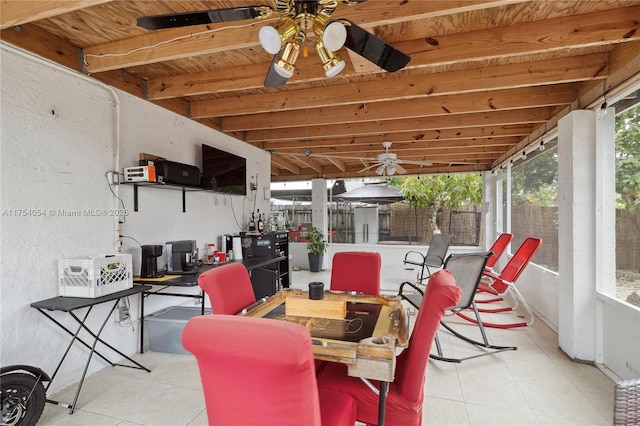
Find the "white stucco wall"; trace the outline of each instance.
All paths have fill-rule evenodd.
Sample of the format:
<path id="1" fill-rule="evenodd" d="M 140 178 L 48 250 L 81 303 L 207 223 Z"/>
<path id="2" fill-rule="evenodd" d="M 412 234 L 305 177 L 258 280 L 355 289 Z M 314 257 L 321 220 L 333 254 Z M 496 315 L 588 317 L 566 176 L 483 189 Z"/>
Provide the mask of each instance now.
<path id="1" fill-rule="evenodd" d="M 57 258 L 113 253 L 116 233 L 114 217 L 107 216 L 62 216 L 61 210 L 111 209 L 119 205 L 109 190 L 104 174 L 116 166 L 116 130 L 120 139 L 119 168 L 136 164 L 139 152 L 156 154 L 177 161 L 200 166 L 200 144 L 205 143 L 247 158 L 249 180 L 258 178 L 259 189 L 245 197 L 209 193 L 187 193 L 186 213 L 182 212 L 181 191 L 140 189 L 140 211 L 134 214 L 132 187 L 115 187 L 129 212 L 121 231 L 143 244 L 160 244 L 173 239 L 195 239 L 200 249 L 225 233 L 235 233 L 245 224 L 251 210 L 255 208 L 268 209 L 270 165 L 268 154 L 189 120 L 119 91 L 113 92 L 97 82 L 24 54 L 0 42 L 1 114 L 1 222 L 0 318 L 1 322 L 0 365 L 20 363 L 32 364 L 51 374 L 69 341 L 69 336 L 29 305 L 34 302 L 58 295 Z M 112 319 L 108 323 L 102 336 L 129 355 L 138 351 L 139 300 L 137 296 L 131 299 L 133 326 L 121 327 Z M 84 365 L 88 351 L 76 345 L 51 386 L 52 392 L 79 380 L 78 368 Z M 148 313 L 166 306 L 193 302 L 186 298 L 150 297 L 145 307 Z M 139 246 L 133 239 L 125 238 L 122 251 L 134 254 L 134 273 L 139 273 Z M 107 306 L 97 306 L 89 323 L 94 325 L 107 314 Z M 95 356 L 90 368 L 90 374 L 107 365 Z M 68 315 L 56 311 L 54 317 L 66 325 L 73 324 Z M 120 127 L 116 129 L 115 123 L 118 107 L 120 112 Z"/>

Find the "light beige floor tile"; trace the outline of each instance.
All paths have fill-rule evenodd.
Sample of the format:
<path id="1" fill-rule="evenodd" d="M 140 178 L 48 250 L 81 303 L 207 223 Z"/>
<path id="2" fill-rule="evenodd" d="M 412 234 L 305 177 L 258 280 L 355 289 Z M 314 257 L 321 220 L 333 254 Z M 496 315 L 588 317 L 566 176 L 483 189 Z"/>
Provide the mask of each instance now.
<path id="1" fill-rule="evenodd" d="M 428 367 L 427 370 L 424 394 L 426 396 L 455 401 L 463 401 L 463 395 L 457 373 L 451 371 L 447 372 L 434 368 Z"/>
<path id="2" fill-rule="evenodd" d="M 492 380 L 487 380 L 486 376 L 464 375 L 460 374 L 459 377 L 465 403 L 472 404 L 482 405 L 493 408 L 494 410 L 508 407 L 512 410 L 522 412 L 532 412 L 532 411 L 517 383 L 513 379 L 496 378 Z"/>
<path id="3" fill-rule="evenodd" d="M 471 425 L 537 425 L 538 422 L 534 414 L 530 412 L 514 410 L 508 404 L 498 410 L 494 407 L 489 407 L 485 405 L 466 404 L 466 408 L 469 420 Z"/>
<path id="4" fill-rule="evenodd" d="M 583 422 L 593 424 L 608 424 L 608 420 L 603 417 L 598 410 L 578 389 L 566 387 L 551 386 L 547 384 L 543 384 L 521 383 L 521 390 L 531 408 L 536 415 Z"/>
<path id="5" fill-rule="evenodd" d="M 107 386 L 102 387 L 103 390 L 97 389 L 98 394 L 94 398 L 83 403 L 79 406 L 84 410 L 99 414 L 127 419 L 130 414 L 139 411 L 149 402 L 171 388 L 171 386 L 166 384 L 119 376 L 111 376 Z M 86 394 L 81 400 L 87 397 Z"/>
<path id="6" fill-rule="evenodd" d="M 189 426 L 208 426 L 208 419 L 207 414 L 205 409 L 192 421 L 189 424 Z"/>
<path id="7" fill-rule="evenodd" d="M 126 419 L 133 422 L 148 425 L 165 425 L 169 426 L 188 425 L 205 410 L 204 396 L 202 392 L 197 390 L 182 388 L 176 386 L 171 388 L 156 398 L 144 405 L 141 409 L 127 415 Z"/>
<path id="8" fill-rule="evenodd" d="M 422 425 L 470 425 L 465 408 L 465 404 L 459 401 L 453 401 L 446 399 L 430 397 L 425 397 L 423 408 Z"/>
<path id="9" fill-rule="evenodd" d="M 101 415 L 79 409 L 70 415 L 68 409 L 48 404 L 47 404 L 40 420 L 37 426 L 59 425 L 72 426 L 83 426 L 87 425 L 98 426 L 120 425 L 122 421 L 120 418 Z"/>

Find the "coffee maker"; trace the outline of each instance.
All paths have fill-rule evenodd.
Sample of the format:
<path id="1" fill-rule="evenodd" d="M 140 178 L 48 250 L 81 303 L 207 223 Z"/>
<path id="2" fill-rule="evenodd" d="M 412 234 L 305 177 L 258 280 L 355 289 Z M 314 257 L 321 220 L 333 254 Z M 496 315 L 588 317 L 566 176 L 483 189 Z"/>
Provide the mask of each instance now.
<path id="1" fill-rule="evenodd" d="M 167 258 L 167 273 L 180 275 L 183 274 L 195 274 L 198 272 L 197 261 L 197 255 L 198 257 L 196 242 L 195 240 L 181 240 L 177 241 L 171 241 L 165 243 Z"/>
<path id="2" fill-rule="evenodd" d="M 141 271 L 140 276 L 143 278 L 158 278 L 164 276 L 166 271 L 164 270 L 163 245 L 141 245 L 142 252 L 141 259 Z"/>

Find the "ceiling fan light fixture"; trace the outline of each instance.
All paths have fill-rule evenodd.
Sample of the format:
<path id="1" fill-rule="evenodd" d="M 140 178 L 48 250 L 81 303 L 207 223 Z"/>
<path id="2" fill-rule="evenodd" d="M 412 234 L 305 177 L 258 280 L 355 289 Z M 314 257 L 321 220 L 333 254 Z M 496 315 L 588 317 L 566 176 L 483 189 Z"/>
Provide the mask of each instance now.
<path id="1" fill-rule="evenodd" d="M 391 166 L 387 168 L 387 174 L 390 176 L 394 175 L 396 172 L 396 168 L 395 166 Z"/>
<path id="2" fill-rule="evenodd" d="M 333 21 L 326 26 L 323 31 L 322 38 L 323 43 L 326 49 L 330 51 L 336 51 L 343 47 L 347 37 L 347 32 L 345 26 L 341 23 L 337 21 Z"/>
<path id="3" fill-rule="evenodd" d="M 338 55 L 331 51 L 327 50 L 321 41 L 318 41 L 315 46 L 316 51 L 321 62 L 322 62 L 323 68 L 327 77 L 333 77 L 337 75 L 345 68 L 346 64 Z"/>
<path id="4" fill-rule="evenodd" d="M 264 50 L 271 54 L 277 54 L 282 48 L 282 46 L 292 40 L 299 31 L 298 27 L 294 20 L 288 17 L 282 17 L 274 26 L 266 25 L 261 28 L 259 32 L 259 40 Z"/>
<path id="5" fill-rule="evenodd" d="M 385 167 L 384 165 L 380 165 L 375 171 L 378 175 L 383 175 L 384 171 L 385 171 Z"/>
<path id="6" fill-rule="evenodd" d="M 287 78 L 287 79 L 292 77 L 294 73 L 295 69 L 295 63 L 298 57 L 301 50 L 301 44 L 295 40 L 287 43 L 284 48 L 281 57 L 277 61 L 274 66 L 276 73 L 282 77 Z"/>

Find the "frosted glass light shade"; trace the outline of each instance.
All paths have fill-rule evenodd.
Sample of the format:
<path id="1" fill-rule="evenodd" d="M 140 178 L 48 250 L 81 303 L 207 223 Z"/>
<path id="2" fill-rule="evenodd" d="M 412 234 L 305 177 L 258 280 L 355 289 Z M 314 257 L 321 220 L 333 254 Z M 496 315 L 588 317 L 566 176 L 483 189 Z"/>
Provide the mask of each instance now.
<path id="1" fill-rule="evenodd" d="M 344 45 L 347 36 L 347 32 L 345 26 L 339 22 L 335 21 L 330 23 L 325 27 L 323 32 L 322 39 L 324 45 L 327 50 L 332 51 L 336 51 L 340 49 Z"/>
<path id="2" fill-rule="evenodd" d="M 334 60 L 332 61 L 330 66 L 325 66 L 325 72 L 326 76 L 330 78 L 335 76 L 339 74 L 345 67 L 346 65 L 345 61 L 338 58 L 334 58 Z"/>
<path id="3" fill-rule="evenodd" d="M 259 39 L 262 46 L 269 54 L 276 54 L 281 50 L 283 45 L 291 40 L 299 31 L 297 24 L 290 17 L 282 17 L 274 26 L 266 25 L 259 29 Z"/>

